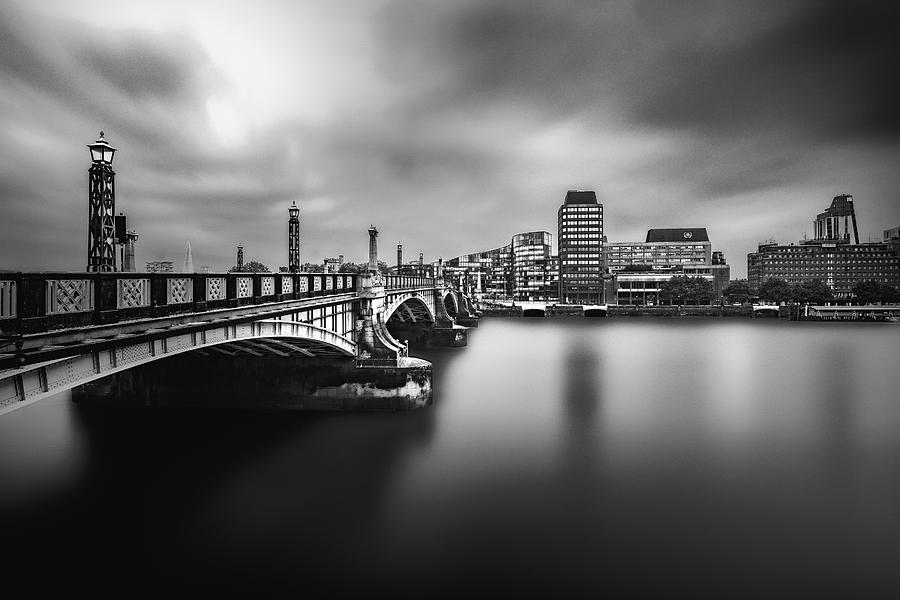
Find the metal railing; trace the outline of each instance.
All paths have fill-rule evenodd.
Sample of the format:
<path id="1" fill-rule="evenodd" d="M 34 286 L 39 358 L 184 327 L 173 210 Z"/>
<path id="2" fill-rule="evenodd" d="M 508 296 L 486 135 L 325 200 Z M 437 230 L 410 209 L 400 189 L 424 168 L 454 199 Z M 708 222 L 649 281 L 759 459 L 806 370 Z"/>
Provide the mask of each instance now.
<path id="1" fill-rule="evenodd" d="M 51 272 L 31 273 L 10 272 L 0 275 L 0 334 L 22 334 L 148 318 L 282 301 L 352 293 L 358 290 L 359 277 L 354 274 L 296 273 L 70 273 Z"/>

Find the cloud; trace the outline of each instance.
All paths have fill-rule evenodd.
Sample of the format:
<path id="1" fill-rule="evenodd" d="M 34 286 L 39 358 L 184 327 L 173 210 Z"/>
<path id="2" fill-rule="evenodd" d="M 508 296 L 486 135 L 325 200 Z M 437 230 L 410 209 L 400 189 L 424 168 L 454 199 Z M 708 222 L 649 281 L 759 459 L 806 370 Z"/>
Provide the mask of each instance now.
<path id="1" fill-rule="evenodd" d="M 896 222 L 898 138 L 895 89 L 897 55 L 892 36 L 898 10 L 890 3 L 824 3 L 581 1 L 524 4 L 511 0 L 397 0 L 343 9 L 268 2 L 252 12 L 252 27 L 241 27 L 249 13 L 228 4 L 213 18 L 197 9 L 159 20 L 149 18 L 172 7 L 141 6 L 153 28 L 133 19 L 118 29 L 112 16 L 102 29 L 57 11 L 51 19 L 8 4 L 0 12 L 0 197 L 5 213 L 0 229 L 5 245 L 0 268 L 84 268 L 87 144 L 103 129 L 117 148 L 117 208 L 140 233 L 137 254 L 180 261 L 189 238 L 197 264 L 233 265 L 235 244 L 242 241 L 248 254 L 275 267 L 286 261 L 285 215 L 292 200 L 301 207 L 303 260 L 338 255 L 365 260 L 368 224 L 377 224 L 387 254 L 401 241 L 409 254 L 448 257 L 503 245 L 519 231 L 556 229 L 556 210 L 567 189 L 595 189 L 605 206 L 610 240 L 642 239 L 649 227 L 703 225 L 738 266 L 761 236 L 784 235 L 789 242 L 837 193 L 855 193 L 863 230 Z M 775 232 L 740 230 L 735 218 L 762 228 L 760 214 L 770 214 Z M 17 232 L 41 229 L 38 252 Z M 222 46 L 240 34 L 239 52 Z M 304 36 L 288 26 L 302 21 Z"/>

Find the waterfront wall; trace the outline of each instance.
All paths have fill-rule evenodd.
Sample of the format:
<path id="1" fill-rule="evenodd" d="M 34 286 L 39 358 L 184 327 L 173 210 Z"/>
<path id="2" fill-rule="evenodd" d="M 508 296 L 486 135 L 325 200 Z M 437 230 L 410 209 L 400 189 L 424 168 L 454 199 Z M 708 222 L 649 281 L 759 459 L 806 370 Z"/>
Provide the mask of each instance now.
<path id="1" fill-rule="evenodd" d="M 622 305 L 607 305 L 607 317 L 709 317 L 772 318 L 776 315 L 770 313 L 754 314 L 752 306 L 709 306 L 705 305 L 693 306 L 644 306 Z M 583 307 L 575 305 L 548 305 L 546 309 L 546 317 L 584 317 Z M 482 316 L 491 316 L 519 317 L 523 316 L 522 306 L 487 306 L 482 308 Z M 787 307 L 779 307 L 778 317 L 788 318 Z"/>
<path id="2" fill-rule="evenodd" d="M 611 305 L 607 307 L 608 316 L 612 317 L 621 316 L 683 317 L 754 317 L 752 306 L 708 306 L 704 305 L 694 306 L 645 306 Z"/>

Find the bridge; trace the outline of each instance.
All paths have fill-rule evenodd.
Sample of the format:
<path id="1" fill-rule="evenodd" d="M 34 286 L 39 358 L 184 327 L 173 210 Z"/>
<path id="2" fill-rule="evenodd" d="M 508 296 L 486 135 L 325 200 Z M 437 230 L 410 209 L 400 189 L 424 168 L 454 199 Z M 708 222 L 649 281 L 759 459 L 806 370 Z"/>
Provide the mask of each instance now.
<path id="1" fill-rule="evenodd" d="M 349 397 L 353 408 L 366 408 L 366 398 L 393 394 L 392 406 L 419 406 L 431 400 L 431 364 L 408 356 L 408 344 L 392 335 L 391 330 L 422 332 L 431 345 L 466 346 L 468 327 L 477 326 L 477 314 L 469 298 L 440 278 L 383 275 L 371 271 L 360 274 L 288 273 L 19 273 L 0 273 L 0 415 L 66 389 L 87 390 L 92 383 L 164 360 L 172 366 L 179 356 L 193 359 L 216 357 L 234 364 L 269 357 L 292 363 L 338 361 L 349 384 L 340 392 L 313 387 L 304 393 L 343 401 Z"/>

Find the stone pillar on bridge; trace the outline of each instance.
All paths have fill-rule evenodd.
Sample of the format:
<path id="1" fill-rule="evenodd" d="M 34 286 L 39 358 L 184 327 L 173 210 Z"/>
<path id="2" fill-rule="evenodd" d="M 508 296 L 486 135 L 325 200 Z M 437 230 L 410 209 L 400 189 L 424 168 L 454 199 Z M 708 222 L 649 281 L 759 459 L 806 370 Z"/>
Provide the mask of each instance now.
<path id="1" fill-rule="evenodd" d="M 371 225 L 368 230 L 369 236 L 369 256 L 368 271 L 378 272 L 377 255 L 377 238 L 378 232 L 374 225 Z"/>
<path id="2" fill-rule="evenodd" d="M 356 341 L 359 347 L 358 364 L 362 365 L 385 364 L 392 362 L 396 365 L 406 353 L 406 348 L 388 333 L 381 317 L 385 309 L 386 297 L 384 279 L 378 268 L 377 249 L 377 230 L 373 224 L 368 230 L 369 236 L 369 260 L 366 272 L 360 274 L 359 309 L 356 331 Z"/>

